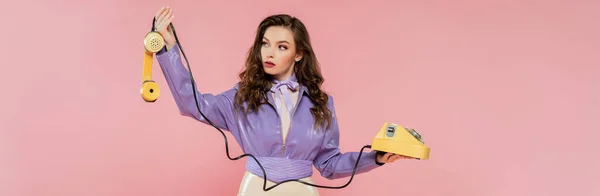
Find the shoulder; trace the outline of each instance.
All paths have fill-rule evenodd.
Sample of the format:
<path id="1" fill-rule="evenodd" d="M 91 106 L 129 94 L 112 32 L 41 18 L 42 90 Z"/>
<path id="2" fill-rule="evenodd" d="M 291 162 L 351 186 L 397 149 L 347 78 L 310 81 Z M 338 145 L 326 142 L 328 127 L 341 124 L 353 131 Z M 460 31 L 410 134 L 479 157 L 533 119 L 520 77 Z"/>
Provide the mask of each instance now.
<path id="1" fill-rule="evenodd" d="M 328 94 L 327 97 L 328 97 L 328 101 L 327 102 L 328 106 L 333 107 L 334 105 L 334 100 L 332 95 L 330 94 Z"/>
<path id="2" fill-rule="evenodd" d="M 335 102 L 333 96 L 330 94 L 328 94 L 327 99 L 327 105 L 328 109 L 332 112 L 332 115 L 335 115 Z"/>
<path id="3" fill-rule="evenodd" d="M 333 111 L 335 106 L 334 102 L 334 98 L 333 97 L 330 93 L 326 93 L 327 97 L 326 104 L 328 105 L 326 105 L 328 109 Z M 304 97 L 310 100 L 313 104 L 315 102 L 310 98 L 309 94 L 309 90 L 306 86 L 302 85 L 301 84 L 301 89 L 300 93 L 302 93 L 302 97 Z"/>
<path id="4" fill-rule="evenodd" d="M 239 88 L 240 84 L 238 81 L 237 83 L 235 83 L 232 89 L 232 90 L 236 90 L 236 92 Z"/>
<path id="5" fill-rule="evenodd" d="M 239 85 L 239 83 L 235 83 L 232 87 L 227 90 L 223 91 L 221 94 L 221 95 L 226 97 L 232 100 L 233 100 L 233 99 L 238 91 Z"/>

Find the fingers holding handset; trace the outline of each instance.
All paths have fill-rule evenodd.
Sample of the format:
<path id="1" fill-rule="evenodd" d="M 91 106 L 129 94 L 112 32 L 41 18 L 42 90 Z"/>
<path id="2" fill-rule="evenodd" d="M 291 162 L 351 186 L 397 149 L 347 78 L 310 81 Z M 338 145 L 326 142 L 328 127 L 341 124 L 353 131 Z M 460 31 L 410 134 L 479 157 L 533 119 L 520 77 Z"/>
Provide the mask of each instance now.
<path id="1" fill-rule="evenodd" d="M 156 12 L 155 18 L 154 31 L 156 31 L 161 34 L 167 46 L 167 49 L 171 49 L 174 45 L 175 44 L 175 40 L 173 32 L 170 26 L 170 25 L 173 20 L 174 16 L 172 8 L 169 6 L 165 7 L 163 7 Z"/>
<path id="2" fill-rule="evenodd" d="M 163 7 L 158 11 L 156 17 L 155 15 L 156 21 L 155 27 L 157 31 L 161 31 L 166 30 L 172 20 L 173 15 L 173 11 L 171 7 Z"/>

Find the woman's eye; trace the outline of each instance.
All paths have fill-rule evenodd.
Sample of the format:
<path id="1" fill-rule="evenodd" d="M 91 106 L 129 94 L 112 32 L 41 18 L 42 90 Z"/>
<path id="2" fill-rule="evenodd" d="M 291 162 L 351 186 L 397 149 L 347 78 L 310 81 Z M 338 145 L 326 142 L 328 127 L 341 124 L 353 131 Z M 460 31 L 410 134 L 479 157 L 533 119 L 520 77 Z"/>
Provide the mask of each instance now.
<path id="1" fill-rule="evenodd" d="M 263 47 L 264 46 L 268 46 L 268 43 L 264 42 L 262 42 Z"/>
<path id="2" fill-rule="evenodd" d="M 286 50 L 288 48 L 284 46 L 282 46 L 278 47 L 282 50 Z"/>

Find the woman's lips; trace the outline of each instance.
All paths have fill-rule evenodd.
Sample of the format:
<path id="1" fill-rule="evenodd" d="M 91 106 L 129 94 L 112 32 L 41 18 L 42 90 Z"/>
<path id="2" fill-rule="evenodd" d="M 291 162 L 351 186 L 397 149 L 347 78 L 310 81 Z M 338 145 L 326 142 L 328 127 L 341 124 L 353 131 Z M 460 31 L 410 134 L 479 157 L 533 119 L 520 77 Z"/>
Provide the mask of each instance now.
<path id="1" fill-rule="evenodd" d="M 272 62 L 270 61 L 266 61 L 264 64 L 265 66 L 269 68 L 277 66 Z"/>

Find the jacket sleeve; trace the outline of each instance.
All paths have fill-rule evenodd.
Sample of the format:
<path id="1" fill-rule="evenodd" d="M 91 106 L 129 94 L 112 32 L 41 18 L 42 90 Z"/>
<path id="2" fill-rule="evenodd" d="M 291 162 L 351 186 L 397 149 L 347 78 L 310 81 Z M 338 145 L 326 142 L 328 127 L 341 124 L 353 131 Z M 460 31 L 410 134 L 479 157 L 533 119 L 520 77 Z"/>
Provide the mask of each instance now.
<path id="1" fill-rule="evenodd" d="M 342 153 L 339 147 L 340 132 L 333 102 L 331 95 L 329 98 L 328 106 L 332 113 L 332 119 L 331 126 L 326 130 L 324 139 L 321 148 L 313 162 L 316 168 L 322 176 L 328 179 L 336 179 L 351 176 L 360 152 L 348 152 Z M 370 171 L 382 165 L 376 162 L 376 157 L 377 151 L 366 152 L 364 150 L 358 163 L 355 175 Z"/>
<path id="2" fill-rule="evenodd" d="M 217 95 L 206 93 L 202 94 L 195 88 L 193 88 L 189 70 L 185 67 L 182 61 L 177 43 L 172 49 L 168 50 L 164 48 L 155 55 L 165 77 L 168 86 L 181 115 L 191 117 L 208 125 L 208 121 L 200 115 L 192 90 L 196 91 L 197 100 L 199 108 L 208 119 L 221 129 L 229 131 L 228 122 L 233 122 L 233 95 L 235 94 L 236 88 L 227 91 Z"/>

